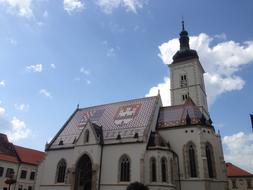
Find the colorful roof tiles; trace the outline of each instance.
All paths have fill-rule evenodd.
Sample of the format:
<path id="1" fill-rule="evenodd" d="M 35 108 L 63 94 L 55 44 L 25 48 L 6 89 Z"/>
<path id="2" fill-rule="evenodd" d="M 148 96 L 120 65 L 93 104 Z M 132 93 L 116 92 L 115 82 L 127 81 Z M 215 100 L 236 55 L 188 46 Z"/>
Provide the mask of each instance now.
<path id="1" fill-rule="evenodd" d="M 209 121 L 206 121 L 205 117 L 204 116 L 200 110 L 198 106 L 196 106 L 190 97 L 185 101 L 185 103 L 181 105 L 179 105 L 166 107 L 162 107 L 160 110 L 158 121 L 157 126 L 158 124 L 158 128 L 164 128 L 180 126 L 189 124 L 188 122 L 190 122 L 190 124 L 201 124 L 201 123 L 205 122 L 210 125 Z M 186 120 L 190 119 L 190 121 Z"/>
<path id="2" fill-rule="evenodd" d="M 158 102 L 159 96 L 150 97 L 120 102 L 97 106 L 80 109 L 78 109 L 55 137 L 50 144 L 49 148 L 67 147 L 72 145 L 75 139 L 77 139 L 83 128 L 88 121 L 102 127 L 104 139 L 116 139 L 118 134 L 120 134 L 121 138 L 133 137 L 137 132 L 139 136 L 143 136 L 144 130 L 149 124 L 153 114 Z"/>

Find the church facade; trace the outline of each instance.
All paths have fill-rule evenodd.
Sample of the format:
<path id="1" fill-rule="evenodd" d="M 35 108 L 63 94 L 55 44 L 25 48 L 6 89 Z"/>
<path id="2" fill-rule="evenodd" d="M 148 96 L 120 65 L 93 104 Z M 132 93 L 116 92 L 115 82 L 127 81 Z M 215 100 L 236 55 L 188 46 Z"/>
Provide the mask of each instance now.
<path id="1" fill-rule="evenodd" d="M 163 107 L 159 93 L 157 96 L 138 99 L 85 108 L 77 108 L 52 140 L 46 147 L 47 156 L 40 166 L 36 189 L 42 190 L 125 190 L 129 183 L 138 181 L 148 186 L 150 190 L 223 190 L 227 189 L 226 171 L 220 135 L 215 132 L 208 110 L 205 87 L 203 76 L 204 70 L 201 65 L 197 52 L 190 49 L 188 33 L 183 26 L 180 36 L 180 48 L 174 56 L 173 61 L 170 65 L 171 91 L 171 106 Z"/>

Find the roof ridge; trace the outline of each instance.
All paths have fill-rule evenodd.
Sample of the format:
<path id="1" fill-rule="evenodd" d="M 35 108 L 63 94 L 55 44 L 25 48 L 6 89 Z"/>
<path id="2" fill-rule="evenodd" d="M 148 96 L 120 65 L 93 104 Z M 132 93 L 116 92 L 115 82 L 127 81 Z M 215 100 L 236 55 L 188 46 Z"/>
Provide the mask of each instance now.
<path id="1" fill-rule="evenodd" d="M 107 103 L 99 105 L 92 106 L 80 108 L 79 109 L 78 111 L 82 111 L 82 110 L 94 108 L 99 107 L 110 105 L 125 103 L 133 101 L 148 99 L 156 98 L 159 96 L 155 95 L 157 96 L 152 96 L 148 97 L 138 98 L 126 100 L 119 101 L 117 102 Z"/>
<path id="2" fill-rule="evenodd" d="M 15 146 L 16 149 L 16 147 L 23 148 L 29 150 L 38 152 L 42 153 L 46 153 L 45 152 L 38 150 L 34 149 L 21 146 L 17 145 L 13 145 Z"/>

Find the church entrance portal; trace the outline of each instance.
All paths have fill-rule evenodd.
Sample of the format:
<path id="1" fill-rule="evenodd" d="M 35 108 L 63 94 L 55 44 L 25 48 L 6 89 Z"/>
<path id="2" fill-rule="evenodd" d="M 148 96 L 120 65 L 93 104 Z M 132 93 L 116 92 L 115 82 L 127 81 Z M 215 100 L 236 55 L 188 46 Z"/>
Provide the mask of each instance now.
<path id="1" fill-rule="evenodd" d="M 91 190 L 92 188 L 92 164 L 90 159 L 88 155 L 84 154 L 79 160 L 76 166 L 75 184 L 75 190 Z"/>

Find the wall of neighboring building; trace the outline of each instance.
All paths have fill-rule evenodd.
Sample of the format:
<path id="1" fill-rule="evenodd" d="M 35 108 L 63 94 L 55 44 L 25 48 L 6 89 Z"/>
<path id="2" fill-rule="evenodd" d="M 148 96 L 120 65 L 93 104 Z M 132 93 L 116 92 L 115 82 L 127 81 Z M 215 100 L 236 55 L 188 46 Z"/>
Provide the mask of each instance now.
<path id="1" fill-rule="evenodd" d="M 35 188 L 35 184 L 37 172 L 37 166 L 32 165 L 28 164 L 23 164 L 11 162 L 4 161 L 0 161 L 0 167 L 3 167 L 4 169 L 2 176 L 0 176 L 0 189 L 8 188 L 8 186 L 9 185 L 5 184 L 6 176 L 7 169 L 10 168 L 14 170 L 14 179 L 18 180 L 17 181 L 15 184 L 11 185 L 11 190 L 34 190 Z M 25 177 L 21 178 L 21 174 L 22 170 L 27 172 Z M 31 172 L 35 172 L 34 175 L 34 179 L 31 179 Z"/>
<path id="2" fill-rule="evenodd" d="M 15 190 L 17 189 L 18 190 L 20 189 L 25 190 L 34 190 L 35 188 L 35 184 L 37 172 L 37 166 L 28 164 L 21 163 L 23 164 L 20 164 L 18 172 L 17 181 Z M 27 174 L 25 175 L 24 176 L 24 171 Z M 21 175 L 22 173 L 23 171 L 23 175 Z M 33 176 L 34 174 L 34 178 Z"/>
<path id="3" fill-rule="evenodd" d="M 228 180 L 229 190 L 252 190 L 253 188 L 253 177 L 228 177 Z"/>
<path id="4" fill-rule="evenodd" d="M 19 167 L 18 163 L 11 162 L 5 161 L 0 160 L 0 167 L 3 167 L 4 168 L 2 176 L 0 176 L 0 186 L 1 190 L 5 188 L 8 188 L 8 186 L 5 182 L 5 181 L 7 177 L 6 178 L 7 169 L 10 168 L 8 169 L 13 169 L 14 173 L 14 179 L 16 179 L 17 175 L 18 167 Z M 15 184 L 11 186 L 11 190 L 14 190 Z"/>

